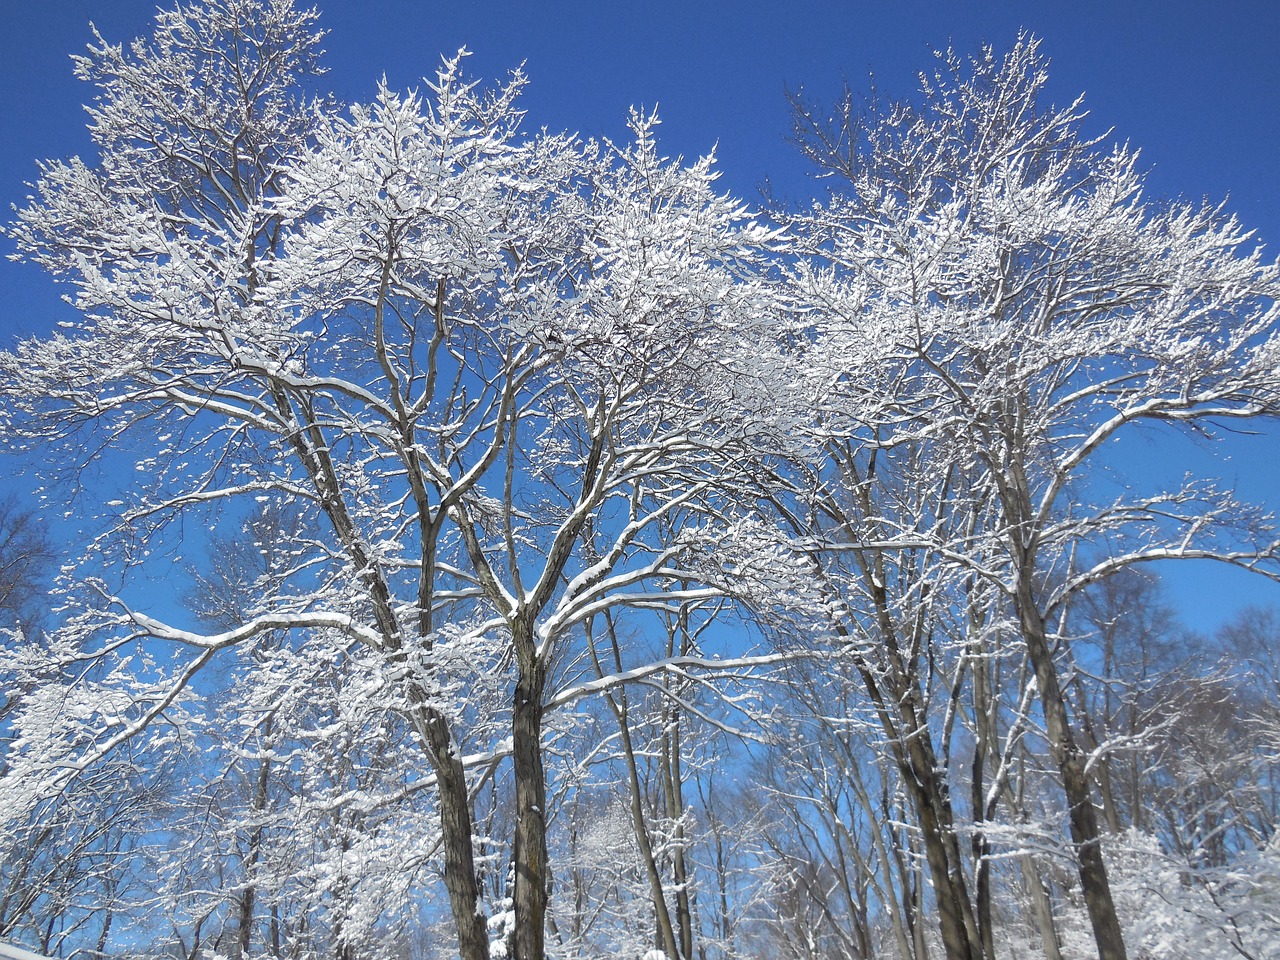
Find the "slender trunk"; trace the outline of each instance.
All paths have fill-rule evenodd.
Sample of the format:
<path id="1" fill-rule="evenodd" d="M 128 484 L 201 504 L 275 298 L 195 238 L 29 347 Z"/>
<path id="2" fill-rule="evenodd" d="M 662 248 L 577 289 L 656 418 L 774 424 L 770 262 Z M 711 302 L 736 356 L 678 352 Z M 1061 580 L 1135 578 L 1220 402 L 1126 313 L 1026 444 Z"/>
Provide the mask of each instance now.
<path id="1" fill-rule="evenodd" d="M 910 798 L 922 842 L 937 906 L 939 927 L 947 960 L 982 960 L 974 917 L 955 835 L 954 818 L 945 784 L 942 780 L 929 729 L 918 717 L 913 707 L 910 692 L 895 694 L 896 717 L 890 718 L 890 703 L 870 672 L 863 670 L 863 677 L 873 701 L 879 705 L 882 719 L 893 737 L 895 756 L 903 783 Z"/>
<path id="2" fill-rule="evenodd" d="M 995 717 L 989 684 L 991 680 L 985 654 L 980 652 L 973 658 L 972 679 L 976 736 L 970 777 L 971 800 L 974 822 L 974 831 L 971 847 L 974 865 L 975 909 L 983 960 L 996 960 L 991 905 L 991 890 L 990 843 L 983 829 L 994 811 L 988 807 L 986 777 L 986 758 L 993 744 L 997 742 Z M 981 624 L 975 616 L 972 620 L 975 631 Z"/>
<path id="3" fill-rule="evenodd" d="M 646 871 L 657 928 L 659 947 L 673 960 L 679 956 L 674 928 L 666 902 L 664 889 L 649 835 L 643 808 L 641 787 L 632 738 L 630 733 L 625 689 L 620 689 L 617 694 L 606 693 L 606 698 L 618 723 L 621 744 L 628 775 L 628 784 L 633 830 Z"/>
<path id="4" fill-rule="evenodd" d="M 680 717 L 678 708 L 664 705 L 664 715 L 670 710 L 668 726 L 663 738 L 664 790 L 666 795 L 667 815 L 674 822 L 673 851 L 673 876 L 676 889 L 676 923 L 679 936 L 680 952 L 675 957 L 693 960 L 693 924 L 689 874 L 685 852 L 685 840 L 683 785 L 681 763 Z"/>
<path id="5" fill-rule="evenodd" d="M 1114 796 L 1111 775 L 1111 755 L 1103 754 L 1096 757 L 1093 767 L 1092 778 L 1098 790 L 1102 805 L 1102 811 L 1107 831 L 1113 835 L 1122 832 L 1121 820 Z M 1081 739 L 1088 750 L 1097 754 L 1101 745 L 1094 726 L 1086 696 L 1078 679 L 1075 685 L 1077 696 L 1077 714 L 1080 726 Z M 1109 709 L 1103 714 L 1108 723 L 1111 715 Z"/>
<path id="6" fill-rule="evenodd" d="M 921 922 L 923 917 L 923 895 L 922 891 L 923 877 L 918 868 L 913 871 L 911 886 L 911 914 L 916 918 L 912 928 L 913 938 L 913 945 L 917 960 L 928 960 L 929 956 L 927 939 L 925 933 L 925 925 Z"/>
<path id="7" fill-rule="evenodd" d="M 924 603 L 928 596 L 927 588 L 921 592 L 921 605 L 912 627 L 904 632 L 895 620 L 885 583 L 889 581 L 884 555 L 878 552 L 859 558 L 883 646 L 883 660 L 878 669 L 867 663 L 858 668 L 893 749 L 903 783 L 909 795 L 921 833 L 938 911 L 938 921 L 947 960 L 982 960 L 978 943 L 978 930 L 965 879 L 944 770 L 939 764 L 919 687 L 921 652 L 929 641 Z M 857 489 L 861 510 L 865 517 L 877 516 L 869 485 L 863 484 Z"/>
<path id="8" fill-rule="evenodd" d="M 105 909 L 103 919 L 96 946 L 95 956 L 102 958 L 106 956 L 106 948 L 114 918 L 114 908 L 109 906 Z"/>
<path id="9" fill-rule="evenodd" d="M 897 879 L 896 884 L 900 899 L 897 907 L 893 910 L 895 935 L 901 960 L 923 960 L 924 954 L 919 951 L 922 935 L 917 894 L 919 867 L 917 854 L 907 823 L 908 812 L 897 801 L 891 806 L 887 777 L 882 783 L 880 802 L 880 821 L 885 824 L 902 824 L 893 829 L 893 841 L 886 845 L 881 845 L 882 855 L 887 865 L 891 864 Z"/>
<path id="10" fill-rule="evenodd" d="M 1024 570 L 1019 582 L 1016 598 L 1023 635 L 1036 676 L 1050 750 L 1061 775 L 1068 809 L 1071 838 L 1076 849 L 1082 892 L 1101 960 L 1128 960 L 1101 849 L 1101 831 L 1091 795 L 1085 757 L 1072 733 L 1065 700 L 1049 645 L 1044 621 L 1032 598 L 1029 572 Z"/>
<path id="11" fill-rule="evenodd" d="M 885 886 L 882 898 L 901 960 L 914 960 L 909 933 L 911 918 L 904 915 L 905 897 L 902 903 L 894 896 L 894 887 L 906 890 L 910 882 L 902 851 L 896 843 L 886 844 L 883 834 L 883 825 L 892 824 L 897 818 L 892 815 L 886 794 L 882 793 L 878 810 L 873 804 L 861 775 L 856 766 L 851 768 L 850 782 L 867 814 L 877 826 L 871 832 L 871 840 L 876 855 L 882 866 L 885 879 Z M 872 875 L 872 870 L 868 869 L 868 876 Z"/>
<path id="12" fill-rule="evenodd" d="M 979 926 L 980 946 L 984 960 L 995 960 L 996 956 L 991 911 L 991 900 L 990 863 L 987 858 L 990 851 L 989 842 L 984 838 L 979 838 L 975 874 L 975 894 L 977 902 L 977 918 Z"/>
<path id="13" fill-rule="evenodd" d="M 1116 802 L 1111 772 L 1111 756 L 1102 756 L 1094 765 L 1094 780 L 1098 788 L 1102 803 L 1102 808 L 1107 831 L 1112 834 L 1119 834 L 1123 829 L 1119 808 Z M 1099 744 L 1090 724 L 1086 722 L 1085 731 L 1086 743 L 1091 750 L 1098 750 Z"/>
<path id="14" fill-rule="evenodd" d="M 264 829 L 261 822 L 267 804 L 271 767 L 270 759 L 261 759 L 257 773 L 252 808 L 254 822 L 249 833 L 245 862 L 245 887 L 241 894 L 238 910 L 238 956 L 245 957 L 250 951 L 256 902 L 256 881 L 254 875 L 261 856 Z M 263 729 L 264 740 L 269 744 L 272 739 L 274 716 L 267 716 Z"/>
<path id="15" fill-rule="evenodd" d="M 1023 878 L 1029 895 L 1032 917 L 1042 941 L 1045 960 L 1063 960 L 1053 915 L 1051 903 L 1038 869 L 1032 857 L 1024 854 L 1021 858 Z"/>
<path id="16" fill-rule="evenodd" d="M 242 958 L 248 956 L 251 941 L 252 923 L 256 898 L 256 889 L 253 883 L 248 882 L 239 899 L 238 910 L 237 951 L 236 956 Z"/>
<path id="17" fill-rule="evenodd" d="M 511 939 L 513 960 L 543 960 L 545 951 L 545 927 L 549 880 L 546 829 L 546 793 L 542 743 L 543 697 L 546 669 L 539 660 L 526 666 L 523 662 L 517 683 L 513 708 L 513 765 L 515 780 L 516 820 L 514 850 L 515 871 L 514 900 L 515 927 Z"/>
<path id="18" fill-rule="evenodd" d="M 204 917 L 198 919 L 194 925 L 192 936 L 191 945 L 185 956 L 189 960 L 193 960 L 197 955 L 203 944 L 202 937 L 202 933 Z"/>
<path id="19" fill-rule="evenodd" d="M 572 917 L 572 938 L 574 943 L 581 943 L 586 929 L 586 912 L 588 897 L 587 886 L 582 868 L 576 866 L 571 873 L 574 896 L 574 909 Z M 571 852 L 575 862 L 579 862 L 580 847 L 578 833 L 578 817 L 576 813 L 570 824 L 570 834 Z"/>
<path id="20" fill-rule="evenodd" d="M 938 911 L 938 923 L 947 960 L 981 960 L 977 926 L 969 896 L 954 825 L 954 816 L 929 729 L 916 705 L 916 692 L 909 684 L 902 669 L 890 669 L 884 679 L 892 692 L 890 697 L 868 665 L 859 668 L 869 698 L 877 709 L 882 727 L 893 748 L 895 761 L 904 787 L 908 794 L 923 844 Z"/>
<path id="21" fill-rule="evenodd" d="M 474 860 L 472 811 L 463 764 L 454 746 L 446 720 L 432 709 L 423 707 L 421 712 L 425 715 L 419 727 L 426 737 L 437 780 L 443 850 L 445 863 L 444 878 L 458 940 L 458 949 L 461 960 L 489 960 L 489 944 L 485 921 L 480 909 L 480 900 Z"/>
<path id="22" fill-rule="evenodd" d="M 1071 838 L 1076 851 L 1082 893 L 1101 960 L 1128 960 L 1101 850 L 1101 831 L 1092 799 L 1086 759 L 1071 728 L 1065 692 L 1060 682 L 1045 620 L 1033 590 L 1039 574 L 1037 567 L 1037 512 L 1032 499 L 1024 465 L 1016 454 L 995 465 L 994 475 L 1008 528 L 1010 554 L 1014 562 L 1013 603 L 1029 659 L 1035 673 L 1049 750 L 1060 772 L 1067 805 Z M 1006 439 L 1009 451 L 1021 451 L 1021 438 L 1015 434 Z M 1008 429 L 1020 428 L 1021 420 L 1018 408 L 1007 419 Z"/>
<path id="23" fill-rule="evenodd" d="M 719 934 L 729 956 L 734 955 L 734 931 L 729 912 L 727 861 L 721 827 L 717 824 L 715 834 L 715 860 L 719 914 Z"/>
<path id="24" fill-rule="evenodd" d="M 930 768 L 925 768 L 920 757 L 914 756 L 912 775 L 913 782 L 909 782 L 938 910 L 940 931 L 947 960 L 982 960 L 974 935 L 974 926 L 964 878 L 958 858 L 954 857 L 947 841 L 947 833 L 954 829 L 949 820 L 949 810 L 937 801 L 936 773 Z M 913 754 L 923 753 L 918 739 L 909 752 Z"/>

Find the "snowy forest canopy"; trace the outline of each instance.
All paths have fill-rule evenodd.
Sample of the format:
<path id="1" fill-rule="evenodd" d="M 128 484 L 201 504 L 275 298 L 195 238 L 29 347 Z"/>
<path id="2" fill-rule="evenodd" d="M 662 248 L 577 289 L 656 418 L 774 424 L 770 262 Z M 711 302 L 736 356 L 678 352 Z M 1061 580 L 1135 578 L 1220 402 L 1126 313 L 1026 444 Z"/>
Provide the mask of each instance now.
<path id="1" fill-rule="evenodd" d="M 635 112 L 622 142 L 546 132 L 523 118 L 520 72 L 495 85 L 468 78 L 464 53 L 446 59 L 420 92 L 378 88 L 371 102 L 342 105 L 323 93 L 318 15 L 283 0 L 215 0 L 159 13 L 154 38 L 119 47 L 99 37 L 75 68 L 98 92 L 88 111 L 97 157 L 43 163 L 35 193 L 6 230 L 22 256 L 66 285 L 82 320 L 0 355 L 1 422 L 8 444 L 47 462 L 50 488 L 96 462 L 131 478 L 76 555 L 56 557 L 20 504 L 0 506 L 0 938 L 56 956 L 316 960 L 994 958 L 1280 957 L 1280 619 L 1251 609 L 1210 640 L 1187 634 L 1160 597 L 1154 562 L 1214 560 L 1280 578 L 1273 518 L 1209 476 L 1166 477 L 1133 451 L 1136 438 L 1183 432 L 1208 441 L 1280 413 L 1279 269 L 1222 207 L 1148 199 L 1135 152 L 1082 134 L 1083 105 L 1051 106 L 1035 39 L 966 57 L 947 51 L 908 100 L 795 101 L 795 140 L 828 192 L 806 206 L 760 210 L 718 191 L 716 161 L 665 158 L 654 114 Z"/>

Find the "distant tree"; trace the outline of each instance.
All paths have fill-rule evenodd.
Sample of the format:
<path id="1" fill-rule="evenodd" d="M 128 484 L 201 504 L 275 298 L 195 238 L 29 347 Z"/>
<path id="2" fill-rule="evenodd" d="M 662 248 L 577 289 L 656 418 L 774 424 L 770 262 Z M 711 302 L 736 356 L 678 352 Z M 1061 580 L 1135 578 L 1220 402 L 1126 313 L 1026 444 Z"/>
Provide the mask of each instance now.
<path id="1" fill-rule="evenodd" d="M 1217 637 L 1228 660 L 1232 680 L 1260 743 L 1265 745 L 1272 760 L 1280 759 L 1280 610 L 1273 608 L 1247 607 L 1221 627 Z M 1270 782 L 1270 803 L 1275 823 L 1280 823 L 1280 769 L 1273 767 Z"/>
<path id="2" fill-rule="evenodd" d="M 55 552 L 36 510 L 22 505 L 15 495 L 0 499 L 0 629 L 20 629 L 27 636 L 32 636 L 46 619 L 52 568 Z"/>
<path id="3" fill-rule="evenodd" d="M 1133 566 L 1106 577 L 1083 592 L 1073 612 L 1071 660 L 1075 666 L 1068 690 L 1081 727 L 1081 735 L 1094 758 L 1093 768 L 1104 819 L 1111 834 L 1132 827 L 1145 829 L 1149 803 L 1142 776 L 1149 763 L 1151 742 L 1162 720 L 1168 721 L 1172 712 L 1159 709 L 1160 690 L 1175 688 L 1183 681 L 1205 670 L 1203 644 L 1185 630 L 1164 598 L 1157 578 Z"/>

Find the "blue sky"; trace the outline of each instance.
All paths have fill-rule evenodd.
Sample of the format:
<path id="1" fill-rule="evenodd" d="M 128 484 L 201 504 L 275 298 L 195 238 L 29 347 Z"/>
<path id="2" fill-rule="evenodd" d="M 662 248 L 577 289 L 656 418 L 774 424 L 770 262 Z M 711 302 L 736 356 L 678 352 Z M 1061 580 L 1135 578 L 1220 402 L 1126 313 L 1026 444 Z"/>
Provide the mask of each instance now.
<path id="1" fill-rule="evenodd" d="M 767 178 L 782 197 L 804 197 L 813 189 L 795 152 L 785 141 L 789 121 L 784 89 L 801 87 L 816 97 L 835 95 L 843 79 L 865 90 L 869 71 L 890 97 L 911 93 L 917 71 L 931 68 L 933 50 L 949 44 L 967 53 L 984 41 L 1006 49 L 1023 28 L 1039 35 L 1052 62 L 1049 91 L 1059 103 L 1085 92 L 1092 133 L 1108 131 L 1142 149 L 1153 195 L 1222 198 L 1274 253 L 1280 246 L 1280 5 L 1262 0 L 1204 3 L 1045 0 L 1041 2 L 794 0 L 788 4 L 759 0 L 650 0 L 646 3 L 422 0 L 330 0 L 320 5 L 332 88 L 342 100 L 368 99 L 383 74 L 394 87 L 412 86 L 432 72 L 440 54 L 468 46 L 474 75 L 496 77 L 522 62 L 532 81 L 525 99 L 530 125 L 622 137 L 629 105 L 660 106 L 665 153 L 693 157 L 717 145 L 726 189 L 752 201 Z M 85 48 L 91 19 L 110 41 L 124 41 L 150 32 L 154 0 L 4 0 L 0 19 L 0 204 L 22 204 L 38 158 L 59 158 L 90 151 L 81 104 L 93 94 L 71 76 L 69 55 Z M 38 269 L 4 262 L 0 264 L 0 346 L 45 331 L 70 311 Z M 1255 580 L 1196 567 L 1171 577 L 1172 592 L 1189 623 L 1207 629 L 1242 601 L 1280 602 L 1280 591 Z M 1280 505 L 1277 435 L 1232 444 L 1218 471 L 1250 497 Z M 0 492 L 23 484 L 10 461 L 0 460 Z M 0 237 L 0 255 L 12 248 Z"/>

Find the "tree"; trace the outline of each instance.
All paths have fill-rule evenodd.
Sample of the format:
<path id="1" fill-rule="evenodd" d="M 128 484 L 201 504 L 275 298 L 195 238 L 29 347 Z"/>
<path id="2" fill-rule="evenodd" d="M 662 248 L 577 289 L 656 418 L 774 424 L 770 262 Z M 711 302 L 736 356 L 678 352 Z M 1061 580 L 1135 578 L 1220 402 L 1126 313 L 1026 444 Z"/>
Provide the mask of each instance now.
<path id="1" fill-rule="evenodd" d="M 0 499 L 0 630 L 19 629 L 26 636 L 32 636 L 44 618 L 42 599 L 46 596 L 46 580 L 54 559 L 54 551 L 35 511 L 22 506 L 15 496 Z M 0 717 L 5 713 L 4 705 L 0 704 Z"/>
<path id="2" fill-rule="evenodd" d="M 113 925 L 127 879 L 119 862 L 140 844 L 138 825 L 154 800 L 154 783 L 131 773 L 127 759 L 95 778 L 62 796 L 49 799 L 0 825 L 0 937 L 15 938 L 22 932 L 43 952 L 57 951 L 68 936 L 82 935 L 94 941 L 100 951 Z M 14 495 L 0 501 L 0 779 L 10 774 L 10 760 L 22 727 L 12 722 L 25 698 L 49 678 L 41 628 L 49 622 L 49 598 L 55 550 L 36 510 L 23 506 Z"/>
<path id="3" fill-rule="evenodd" d="M 408 728 L 394 711 L 368 697 L 369 684 L 376 684 L 377 660 L 350 655 L 335 663 L 321 637 L 278 631 L 241 646 L 201 678 L 204 723 L 184 732 L 201 744 L 200 757 L 169 784 L 166 849 L 154 851 L 157 901 L 164 903 L 173 932 L 153 949 L 175 949 L 183 956 L 198 954 L 203 943 L 226 957 L 303 950 L 314 956 L 393 955 L 408 936 L 405 928 L 421 920 L 412 907 L 440 838 L 428 792 L 410 788 L 416 776 Z M 296 514 L 267 501 L 232 531 L 211 537 L 200 564 L 192 569 L 195 586 L 186 603 L 209 629 L 234 630 L 250 622 L 262 596 L 283 590 L 302 545 L 317 536 Z"/>
<path id="4" fill-rule="evenodd" d="M 4 654 L 2 672 L 4 692 L 0 694 L 0 724 L 4 721 L 15 705 L 23 680 L 11 667 L 10 658 L 22 656 L 22 651 L 36 635 L 45 616 L 46 581 L 54 559 L 54 551 L 35 511 L 21 506 L 16 497 L 11 496 L 0 500 L 0 649 Z"/>
<path id="5" fill-rule="evenodd" d="M 971 528 L 921 523 L 911 545 L 991 588 L 995 613 L 1026 646 L 1052 759 L 1062 782 L 1081 885 L 1100 956 L 1110 960 L 1126 956 L 1101 849 L 1102 835 L 1091 796 L 1090 759 L 1065 694 L 1062 659 L 1070 606 L 1086 586 L 1132 564 L 1167 558 L 1206 557 L 1275 572 L 1274 535 L 1264 518 L 1207 482 L 1193 479 L 1166 487 L 1136 471 L 1117 490 L 1103 478 L 1125 438 L 1145 424 L 1173 425 L 1213 436 L 1216 422 L 1275 414 L 1277 397 L 1277 265 L 1264 262 L 1245 231 L 1213 205 L 1147 203 L 1135 154 L 1123 148 L 1105 149 L 1081 134 L 1081 107 L 1047 108 L 1040 103 L 1046 75 L 1035 41 L 1024 38 L 1003 59 L 988 49 L 969 63 L 950 53 L 922 84 L 920 104 L 859 104 L 847 92 L 829 125 L 816 110 L 800 108 L 797 129 L 802 150 L 824 170 L 840 177 L 841 190 L 828 205 L 794 219 L 809 255 L 797 272 L 798 291 L 814 312 L 814 364 L 828 395 L 852 398 L 853 414 L 828 426 L 838 436 L 856 435 L 867 451 L 919 450 L 913 469 L 963 480 L 950 497 L 970 499 Z"/>
<path id="6" fill-rule="evenodd" d="M 899 775 L 899 757 L 878 723 L 879 703 L 870 709 L 862 704 L 862 685 L 846 674 L 853 668 L 840 665 L 827 674 L 797 670 L 787 688 L 795 693 L 788 707 L 788 725 L 794 732 L 789 742 L 770 752 L 762 777 L 769 793 L 770 829 L 763 840 L 773 863 L 772 883 L 779 891 L 779 907 L 769 922 L 779 937 L 778 951 L 806 957 L 821 945 L 848 957 L 869 958 L 892 953 L 903 960 L 917 959 L 926 915 L 920 896 L 922 865 L 908 853 L 912 845 L 903 827 L 913 813 L 902 808 L 910 802 Z M 804 753 L 794 752 L 794 741 L 807 744 Z"/>
<path id="7" fill-rule="evenodd" d="M 828 620 L 817 628 L 852 667 L 848 678 L 859 684 L 897 769 L 897 780 L 918 827 L 933 890 L 941 934 L 950 956 L 975 960 L 982 955 L 980 915 L 966 872 L 948 774 L 954 720 L 938 724 L 938 717 L 955 715 L 969 656 L 950 657 L 948 650 L 976 645 L 985 625 L 956 570 L 922 545 L 922 539 L 946 532 L 960 540 L 972 526 L 971 502 L 951 492 L 965 481 L 959 469 L 938 470 L 912 444 L 894 444 L 880 423 L 869 426 L 866 443 L 844 434 L 849 427 L 832 418 L 819 460 L 799 467 L 801 496 L 789 502 L 774 500 L 793 536 L 826 548 L 810 551 Z M 862 381 L 853 388 L 852 403 L 860 404 L 872 396 L 890 397 L 893 385 Z M 833 738 L 820 722 L 815 737 L 824 744 Z M 837 735 L 834 742 L 847 750 L 847 740 Z M 839 400 L 826 408 L 828 413 L 839 410 Z"/>
<path id="8" fill-rule="evenodd" d="M 0 359 L 10 430 L 30 443 L 84 443 L 88 435 L 135 454 L 153 482 L 129 491 L 118 525 L 95 544 L 92 567 L 122 573 L 180 524 L 245 513 L 259 500 L 304 513 L 319 533 L 295 542 L 291 566 L 253 599 L 241 624 L 214 634 L 160 620 L 133 605 L 129 589 L 95 573 L 85 610 L 61 629 L 64 662 L 103 661 L 158 640 L 182 651 L 99 726 L 85 725 L 67 768 L 46 773 L 49 792 L 129 738 L 165 721 L 206 665 L 230 647 L 260 648 L 282 630 L 308 634 L 337 661 L 351 656 L 382 679 L 369 693 L 399 710 L 427 754 L 438 802 L 446 882 L 460 953 L 469 960 L 489 955 L 465 749 L 510 755 L 514 782 L 512 954 L 541 959 L 549 884 L 543 730 L 553 666 L 592 616 L 611 606 L 664 607 L 716 593 L 681 567 L 691 545 L 663 536 L 665 518 L 709 498 L 766 409 L 756 353 L 772 339 L 773 299 L 758 277 L 770 235 L 736 201 L 715 193 L 712 157 L 685 166 L 658 155 L 652 116 L 632 116 L 633 143 L 618 145 L 519 132 L 521 75 L 490 91 L 463 78 L 460 55 L 443 63 L 425 98 L 384 90 L 346 115 L 301 93 L 318 71 L 315 15 L 281 3 L 221 0 L 160 14 L 154 44 L 92 47 L 77 69 L 101 87 L 91 129 L 101 158 L 44 165 L 37 195 L 10 230 L 21 251 L 72 286 L 85 323 L 76 333 L 26 343 Z M 487 725 L 470 728 L 477 691 L 505 687 L 506 743 Z"/>

